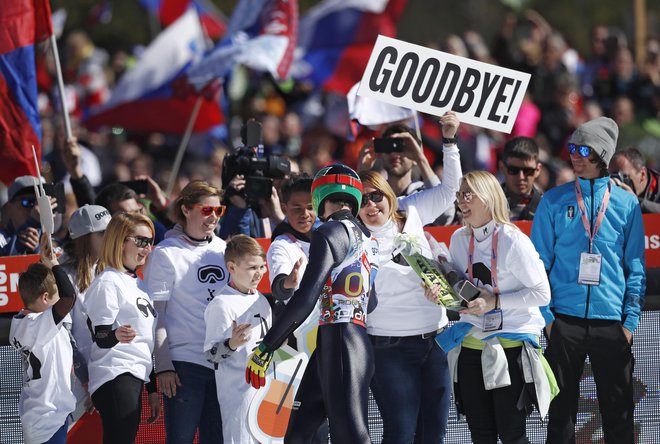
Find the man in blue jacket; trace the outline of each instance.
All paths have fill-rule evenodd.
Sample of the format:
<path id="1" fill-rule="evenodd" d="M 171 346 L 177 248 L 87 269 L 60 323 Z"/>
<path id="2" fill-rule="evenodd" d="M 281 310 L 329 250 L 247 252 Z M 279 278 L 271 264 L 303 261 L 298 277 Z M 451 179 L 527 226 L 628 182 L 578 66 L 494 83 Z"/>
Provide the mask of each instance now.
<path id="1" fill-rule="evenodd" d="M 583 372 L 585 359 L 589 355 L 597 390 L 605 443 L 634 444 L 633 401 L 632 375 L 634 364 L 632 353 L 632 335 L 639 321 L 645 292 L 644 229 L 639 202 L 635 197 L 610 181 L 607 169 L 616 147 L 618 128 L 614 121 L 604 116 L 581 125 L 569 138 L 568 149 L 577 180 L 550 190 L 543 196 L 534 219 L 531 238 L 543 261 L 551 283 L 552 297 L 550 304 L 542 310 L 545 318 L 548 343 L 546 354 L 561 390 L 550 406 L 547 443 L 574 443 L 580 380 Z"/>

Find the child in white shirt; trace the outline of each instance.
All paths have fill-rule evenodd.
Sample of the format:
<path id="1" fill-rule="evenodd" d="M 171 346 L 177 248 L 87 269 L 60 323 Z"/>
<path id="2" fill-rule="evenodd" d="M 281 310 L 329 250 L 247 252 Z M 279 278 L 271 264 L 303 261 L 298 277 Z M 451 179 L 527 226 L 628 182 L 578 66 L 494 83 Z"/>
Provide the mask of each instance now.
<path id="1" fill-rule="evenodd" d="M 216 365 L 215 373 L 218 399 L 221 411 L 224 442 L 228 444 L 252 444 L 257 442 L 251 434 L 248 427 L 248 409 L 257 390 L 245 383 L 245 366 L 249 355 L 266 333 L 271 323 L 271 310 L 266 298 L 257 291 L 257 287 L 266 270 L 266 256 L 263 250 L 255 240 L 245 235 L 237 235 L 228 242 L 225 254 L 225 261 L 230 274 L 230 283 L 209 304 L 205 310 L 206 336 L 204 346 L 205 357 Z"/>
<path id="2" fill-rule="evenodd" d="M 73 353 L 67 330 L 63 327 L 63 322 L 76 302 L 75 291 L 67 275 L 51 252 L 46 240 L 48 235 L 43 235 L 41 243 L 41 263 L 31 264 L 25 272 L 20 275 L 18 288 L 25 307 L 12 319 L 9 336 L 11 343 L 21 354 L 23 359 L 24 383 L 19 402 L 19 412 L 21 419 L 25 444 L 46 443 L 62 444 L 66 442 L 67 430 L 67 418 L 75 409 L 76 399 L 71 390 L 71 374 L 73 363 Z"/>

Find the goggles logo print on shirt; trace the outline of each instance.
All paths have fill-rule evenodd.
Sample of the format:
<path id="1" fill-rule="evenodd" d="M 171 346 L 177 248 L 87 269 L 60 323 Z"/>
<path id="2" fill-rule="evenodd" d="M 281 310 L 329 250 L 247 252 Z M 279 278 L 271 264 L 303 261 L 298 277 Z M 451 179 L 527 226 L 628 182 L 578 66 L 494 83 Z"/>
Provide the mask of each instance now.
<path id="1" fill-rule="evenodd" d="M 154 318 L 156 317 L 156 313 L 153 307 L 147 299 L 141 297 L 137 297 L 136 303 L 137 307 L 144 317 L 149 317 L 149 312 Z"/>
<path id="2" fill-rule="evenodd" d="M 214 284 L 224 280 L 225 278 L 225 273 L 224 269 L 216 265 L 207 265 L 198 269 L 198 280 L 203 283 L 209 283 Z"/>

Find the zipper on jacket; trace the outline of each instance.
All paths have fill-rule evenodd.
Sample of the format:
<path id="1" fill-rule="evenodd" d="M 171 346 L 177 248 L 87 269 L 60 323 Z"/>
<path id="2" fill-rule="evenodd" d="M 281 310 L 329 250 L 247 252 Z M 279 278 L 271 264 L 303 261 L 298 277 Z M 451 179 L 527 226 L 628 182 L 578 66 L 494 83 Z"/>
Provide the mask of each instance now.
<path id="1" fill-rule="evenodd" d="M 594 231 L 593 230 L 594 224 L 594 187 L 595 179 L 589 179 L 591 188 L 591 200 L 590 207 L 591 205 L 590 224 L 590 230 Z M 590 300 L 590 295 L 591 285 L 587 285 L 587 295 L 584 318 L 588 320 L 588 315 Z M 588 253 L 592 253 L 591 249 Z M 588 234 L 591 235 L 591 233 Z"/>

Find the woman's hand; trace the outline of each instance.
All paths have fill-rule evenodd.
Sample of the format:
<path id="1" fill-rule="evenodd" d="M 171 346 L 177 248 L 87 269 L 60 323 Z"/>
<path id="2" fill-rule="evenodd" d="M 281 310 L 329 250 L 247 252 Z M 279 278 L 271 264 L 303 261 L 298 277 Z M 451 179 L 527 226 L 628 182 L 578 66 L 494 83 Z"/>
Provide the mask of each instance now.
<path id="1" fill-rule="evenodd" d="M 166 371 L 157 375 L 158 385 L 160 389 L 164 396 L 171 398 L 176 395 L 177 387 L 182 385 L 177 373 L 174 371 Z"/>
<path id="2" fill-rule="evenodd" d="M 358 158 L 356 171 L 359 172 L 370 171 L 373 167 L 376 161 L 377 157 L 374 146 L 373 139 L 371 139 L 364 144 L 359 153 Z"/>
<path id="3" fill-rule="evenodd" d="M 497 299 L 495 295 L 484 288 L 480 288 L 480 295 L 476 298 L 472 300 L 467 303 L 467 308 L 460 311 L 461 314 L 465 314 L 482 315 L 496 308 Z"/>
<path id="4" fill-rule="evenodd" d="M 146 421 L 147 424 L 152 424 L 160 417 L 161 411 L 161 405 L 159 397 L 158 392 L 148 393 L 148 399 L 151 413 L 150 417 Z"/>
<path id="5" fill-rule="evenodd" d="M 424 290 L 424 295 L 427 300 L 435 305 L 438 305 L 438 296 L 440 293 L 441 287 L 439 284 L 435 284 L 429 288 L 424 281 L 420 284 Z"/>
<path id="6" fill-rule="evenodd" d="M 115 330 L 115 335 L 117 339 L 120 343 L 130 343 L 137 335 L 137 330 L 133 329 L 131 325 L 127 324 L 119 327 Z"/>

